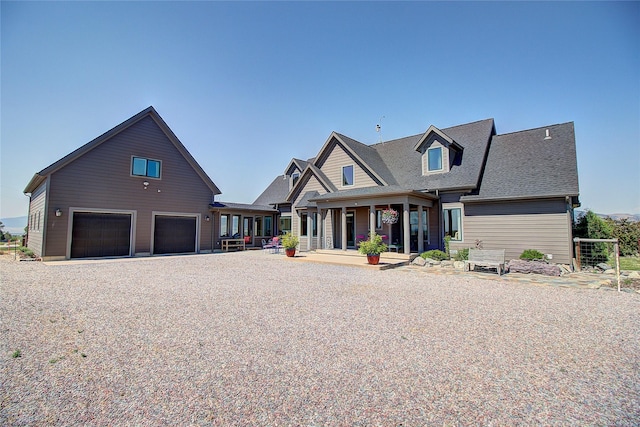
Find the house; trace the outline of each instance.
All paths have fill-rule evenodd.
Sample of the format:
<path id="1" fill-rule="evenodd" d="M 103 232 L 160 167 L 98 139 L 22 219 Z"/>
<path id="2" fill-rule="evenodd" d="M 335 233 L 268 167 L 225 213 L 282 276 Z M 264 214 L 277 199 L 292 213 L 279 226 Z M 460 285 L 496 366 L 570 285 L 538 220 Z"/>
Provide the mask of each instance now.
<path id="1" fill-rule="evenodd" d="M 384 235 L 391 247 L 406 254 L 432 249 L 445 249 L 445 239 L 453 251 L 480 245 L 487 249 L 505 249 L 507 258 L 517 258 L 523 250 L 531 248 L 552 256 L 555 262 L 569 263 L 572 258 L 572 235 L 573 209 L 579 205 L 574 123 L 559 124 L 501 135 L 496 134 L 494 120 L 487 119 L 442 129 L 431 126 L 423 133 L 377 144 L 367 145 L 336 132 L 331 134 L 315 157 L 306 160 L 292 159 L 282 175 L 276 178 L 254 203 L 278 208 L 280 228 L 300 236 L 300 250 L 333 249 L 353 249 L 371 230 Z M 399 213 L 399 220 L 393 225 L 382 223 L 383 211 L 393 209 Z"/>
<path id="2" fill-rule="evenodd" d="M 153 107 L 149 107 L 35 174 L 24 190 L 29 196 L 28 246 L 36 255 L 48 260 L 93 257 L 209 252 L 214 249 L 213 225 L 210 208 L 214 197 L 221 192 L 159 115 Z"/>

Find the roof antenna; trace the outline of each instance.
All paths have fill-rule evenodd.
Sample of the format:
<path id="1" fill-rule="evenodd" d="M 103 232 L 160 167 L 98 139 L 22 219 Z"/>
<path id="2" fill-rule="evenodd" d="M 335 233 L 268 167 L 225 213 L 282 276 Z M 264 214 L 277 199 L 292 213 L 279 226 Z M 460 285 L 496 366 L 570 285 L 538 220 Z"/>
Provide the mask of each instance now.
<path id="1" fill-rule="evenodd" d="M 376 126 L 376 132 L 377 132 L 379 136 L 378 141 L 380 143 L 382 143 L 381 125 L 382 120 L 386 117 L 384 115 L 380 118 L 379 122 Z"/>

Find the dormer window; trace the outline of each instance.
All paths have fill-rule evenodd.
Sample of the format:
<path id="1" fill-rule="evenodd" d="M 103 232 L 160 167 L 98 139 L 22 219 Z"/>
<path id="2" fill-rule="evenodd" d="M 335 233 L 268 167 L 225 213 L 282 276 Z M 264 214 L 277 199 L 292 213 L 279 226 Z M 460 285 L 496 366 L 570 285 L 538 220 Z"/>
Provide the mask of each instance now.
<path id="1" fill-rule="evenodd" d="M 347 166 L 343 166 L 342 169 L 342 186 L 353 186 L 354 184 L 354 167 L 353 165 L 349 165 Z"/>
<path id="2" fill-rule="evenodd" d="M 296 172 L 291 175 L 291 180 L 292 184 L 291 187 L 293 188 L 296 184 L 300 177 L 300 173 Z"/>
<path id="3" fill-rule="evenodd" d="M 438 171 L 442 171 L 443 167 L 443 158 L 442 147 L 435 147 L 427 149 L 428 163 L 428 171 L 431 172 Z"/>

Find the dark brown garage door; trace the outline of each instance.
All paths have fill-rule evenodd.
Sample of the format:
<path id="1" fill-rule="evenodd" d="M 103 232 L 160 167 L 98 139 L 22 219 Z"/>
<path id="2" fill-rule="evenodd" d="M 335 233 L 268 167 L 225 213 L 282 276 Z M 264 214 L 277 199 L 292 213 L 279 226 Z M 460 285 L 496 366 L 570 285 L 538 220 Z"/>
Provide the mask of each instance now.
<path id="1" fill-rule="evenodd" d="M 195 252 L 196 234 L 196 217 L 168 216 L 155 216 L 154 241 L 154 254 L 178 253 Z"/>
<path id="2" fill-rule="evenodd" d="M 71 251 L 71 258 L 99 257 L 116 256 L 125 256 L 130 255 L 130 246 L 131 214 L 93 213 L 73 212 L 73 221 Z"/>

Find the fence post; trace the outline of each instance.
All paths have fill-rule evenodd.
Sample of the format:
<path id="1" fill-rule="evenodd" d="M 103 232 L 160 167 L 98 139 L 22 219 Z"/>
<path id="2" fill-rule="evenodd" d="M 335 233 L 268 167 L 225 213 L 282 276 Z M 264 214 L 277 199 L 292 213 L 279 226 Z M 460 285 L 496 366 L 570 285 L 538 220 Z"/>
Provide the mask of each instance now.
<path id="1" fill-rule="evenodd" d="M 580 257 L 581 257 L 580 250 L 580 242 L 579 238 L 574 238 L 575 248 L 575 257 L 577 269 L 579 271 L 581 270 Z"/>
<path id="2" fill-rule="evenodd" d="M 619 293 L 621 291 L 620 274 L 619 249 L 619 244 L 617 240 L 614 244 L 615 257 L 616 265 L 616 270 L 618 287 L 618 291 Z"/>

